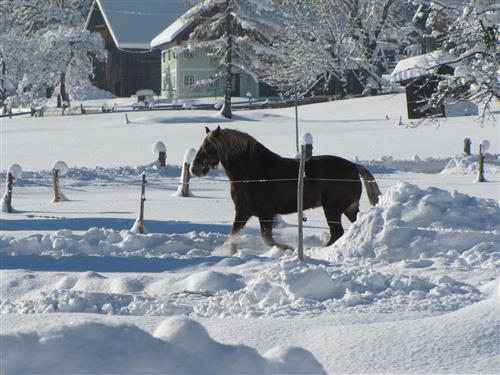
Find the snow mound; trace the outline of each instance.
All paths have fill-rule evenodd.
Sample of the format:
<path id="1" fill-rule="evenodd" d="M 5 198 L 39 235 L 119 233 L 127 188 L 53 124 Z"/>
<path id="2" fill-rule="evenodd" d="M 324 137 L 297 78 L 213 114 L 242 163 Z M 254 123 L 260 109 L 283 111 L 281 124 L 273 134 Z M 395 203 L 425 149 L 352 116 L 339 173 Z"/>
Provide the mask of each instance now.
<path id="1" fill-rule="evenodd" d="M 384 273 L 373 270 L 366 266 L 343 268 L 333 267 L 327 264 L 309 264 L 296 260 L 294 254 L 285 254 L 278 261 L 246 281 L 246 286 L 234 292 L 221 293 L 200 301 L 193 308 L 192 316 L 217 317 L 230 317 L 239 316 L 247 318 L 260 317 L 274 317 L 309 314 L 318 315 L 328 312 L 333 313 L 351 311 L 397 311 L 398 307 L 403 310 L 452 311 L 481 299 L 481 293 L 470 285 L 459 282 L 451 278 L 418 276 L 403 270 L 398 270 Z"/>
<path id="2" fill-rule="evenodd" d="M 478 155 L 466 155 L 462 154 L 454 157 L 450 160 L 445 167 L 441 172 L 441 174 L 448 175 L 476 175 L 478 172 Z M 500 154 L 492 154 L 486 153 L 484 156 L 484 173 L 492 175 L 500 173 Z"/>
<path id="3" fill-rule="evenodd" d="M 498 219 L 500 215 L 500 208 L 497 201 L 472 197 L 465 194 L 433 188 L 423 190 L 413 184 L 399 183 L 389 189 L 381 198 L 379 204 L 358 217 L 358 219 L 338 241 L 329 247 L 329 254 L 334 255 L 330 258 L 339 260 L 345 257 L 376 258 L 391 262 L 395 262 L 410 259 L 428 258 L 454 251 L 459 255 L 482 243 L 491 242 L 500 244 L 500 227 Z"/>
<path id="4" fill-rule="evenodd" d="M 227 236 L 218 233 L 192 232 L 184 234 L 150 234 L 140 235 L 127 230 L 118 231 L 110 229 L 93 227 L 81 234 L 74 234 L 69 230 L 59 230 L 51 234 L 36 234 L 23 237 L 10 237 L 0 236 L 0 253 L 15 255 L 44 255 L 57 256 L 80 255 L 105 256 L 124 256 L 163 257 L 168 256 L 191 255 L 191 253 L 209 255 L 214 247 L 222 245 Z"/>
<path id="5" fill-rule="evenodd" d="M 404 172 L 425 173 L 432 174 L 441 172 L 445 166 L 449 163 L 450 158 L 438 158 L 428 157 L 424 159 L 420 158 L 417 154 L 411 159 L 395 159 L 391 156 L 384 156 L 379 160 L 370 160 L 358 161 L 363 165 L 369 169 L 373 173 L 395 173 L 399 171 Z"/>
<path id="6" fill-rule="evenodd" d="M 320 374 L 326 373 L 312 354 L 302 349 L 292 348 L 272 352 L 268 357 L 260 355 L 255 349 L 241 345 L 223 345 L 213 340 L 201 324 L 191 319 L 180 317 L 174 317 L 164 320 L 152 335 L 131 324 L 116 324 L 104 323 L 93 320 L 55 326 L 40 327 L 36 330 L 12 333 L 4 333 L 0 336 L 2 344 L 10 350 L 3 351 L 2 368 L 6 374 L 17 373 L 45 373 L 56 374 L 79 373 L 109 373 L 132 374 L 160 373 L 191 374 L 221 374 L 250 373 L 260 374 L 279 373 L 293 374 L 297 373 Z"/>
<path id="7" fill-rule="evenodd" d="M 112 99 L 116 97 L 109 92 L 103 90 L 91 85 L 88 86 L 78 86 L 70 88 L 69 95 L 72 100 L 82 101 L 83 100 L 91 100 L 108 99 Z"/>
<path id="8" fill-rule="evenodd" d="M 185 290 L 192 292 L 207 292 L 213 294 L 221 290 L 234 291 L 242 288 L 245 284 L 240 281 L 240 276 L 236 274 L 225 274 L 210 270 L 209 271 L 199 272 L 187 277 Z"/>

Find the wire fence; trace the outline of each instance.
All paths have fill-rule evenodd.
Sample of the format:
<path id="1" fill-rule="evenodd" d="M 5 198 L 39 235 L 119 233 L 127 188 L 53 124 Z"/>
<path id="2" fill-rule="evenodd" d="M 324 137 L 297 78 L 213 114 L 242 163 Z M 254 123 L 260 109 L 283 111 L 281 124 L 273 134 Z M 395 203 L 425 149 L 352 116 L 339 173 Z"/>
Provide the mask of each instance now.
<path id="1" fill-rule="evenodd" d="M 406 230 L 445 233 L 467 234 L 500 235 L 500 230 L 480 230 L 456 228 L 415 226 L 407 225 L 383 224 L 370 224 L 373 226 L 389 230 Z M 208 184 L 237 184 L 260 183 L 270 183 L 291 182 L 298 183 L 298 178 L 247 179 L 243 180 L 231 180 L 226 178 L 208 177 L 199 177 L 188 182 L 192 185 L 202 186 Z M 426 180 L 416 176 L 413 180 L 423 183 L 428 182 L 440 185 L 467 186 L 480 186 L 485 183 L 459 181 L 453 182 L 442 182 L 431 179 Z M 360 179 L 313 178 L 305 177 L 306 181 L 343 182 L 360 182 Z M 197 220 L 198 223 L 215 224 L 230 225 L 234 223 L 245 223 L 249 220 L 229 220 L 225 221 L 219 220 Z M 392 182 L 397 181 L 412 180 L 411 178 L 407 178 L 384 176 L 377 175 L 375 180 L 368 180 L 367 182 L 374 183 L 384 181 Z M 307 219 L 306 221 L 310 223 L 342 224 L 342 221 L 314 220 Z M 500 186 L 500 181 L 491 181 L 486 184 Z M 275 223 L 277 221 L 273 220 L 259 220 L 260 222 L 265 223 L 271 222 Z M 463 176 L 450 176 L 446 175 L 446 180 L 454 177 L 463 178 Z M 172 181 L 175 177 L 166 177 Z M 232 200 L 228 198 L 223 201 L 229 201 Z M 288 226 L 293 224 L 285 223 Z M 391 184 L 386 186 L 392 186 Z"/>

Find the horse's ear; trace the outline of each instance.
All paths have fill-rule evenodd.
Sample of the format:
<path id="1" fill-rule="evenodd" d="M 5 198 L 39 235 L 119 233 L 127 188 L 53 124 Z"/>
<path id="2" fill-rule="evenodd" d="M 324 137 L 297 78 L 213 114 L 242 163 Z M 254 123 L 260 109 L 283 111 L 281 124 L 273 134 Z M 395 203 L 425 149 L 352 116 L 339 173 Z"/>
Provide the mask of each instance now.
<path id="1" fill-rule="evenodd" d="M 210 133 L 210 129 L 209 128 L 205 126 L 206 134 Z"/>
<path id="2" fill-rule="evenodd" d="M 220 125 L 213 131 L 213 133 L 215 136 L 219 136 L 221 134 L 221 130 Z"/>

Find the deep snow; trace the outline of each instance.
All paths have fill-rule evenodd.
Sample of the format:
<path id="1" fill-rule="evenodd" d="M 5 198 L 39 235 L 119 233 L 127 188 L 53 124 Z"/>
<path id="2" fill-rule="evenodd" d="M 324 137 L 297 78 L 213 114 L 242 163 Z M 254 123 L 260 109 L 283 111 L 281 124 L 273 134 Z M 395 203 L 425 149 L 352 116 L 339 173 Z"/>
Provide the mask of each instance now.
<path id="1" fill-rule="evenodd" d="M 251 220 L 237 241 L 240 251 L 234 256 L 228 256 L 225 244 L 234 212 L 223 170 L 214 171 L 207 179 L 191 179 L 191 198 L 176 197 L 185 150 L 200 145 L 206 124 L 212 128 L 222 120 L 211 112 L 195 111 L 144 112 L 131 114 L 132 124 L 125 125 L 122 114 L 2 120 L 2 175 L 9 164 L 20 163 L 24 174 L 14 182 L 13 214 L 2 213 L 0 242 L 1 280 L 2 372 L 107 372 L 115 366 L 128 373 L 171 371 L 179 373 L 322 373 L 384 373 L 496 373 L 499 369 L 498 269 L 500 257 L 498 129 L 490 124 L 480 127 L 470 118 L 452 118 L 434 126 L 393 126 L 401 111 L 403 96 L 397 95 L 318 104 L 299 108 L 301 131 L 313 134 L 315 154 L 333 153 L 359 161 L 373 172 L 384 193 L 377 207 L 370 207 L 364 192 L 357 223 L 343 223 L 347 231 L 339 241 L 326 249 L 327 227 L 321 210 L 306 211 L 305 235 L 306 262 L 298 261 L 294 252 L 266 248 L 260 239 L 257 220 Z M 237 111 L 235 120 L 221 124 L 250 132 L 272 149 L 290 157 L 294 152 L 292 109 Z M 460 154 L 464 136 L 473 139 L 473 150 L 483 138 L 493 143 L 486 160 L 486 183 L 476 183 L 477 157 Z M 70 168 L 60 182 L 68 202 L 52 203 L 50 170 L 54 160 L 64 160 Z M 145 236 L 130 232 L 139 209 L 140 174 L 147 175 Z M 275 234 L 281 241 L 293 245 L 296 240 L 296 215 L 286 215 Z M 168 167 L 160 168 L 151 153 L 151 145 L 160 140 L 166 143 Z M 36 361 L 19 361 L 30 353 Z M 194 361 L 192 350 L 196 346 L 198 355 Z"/>

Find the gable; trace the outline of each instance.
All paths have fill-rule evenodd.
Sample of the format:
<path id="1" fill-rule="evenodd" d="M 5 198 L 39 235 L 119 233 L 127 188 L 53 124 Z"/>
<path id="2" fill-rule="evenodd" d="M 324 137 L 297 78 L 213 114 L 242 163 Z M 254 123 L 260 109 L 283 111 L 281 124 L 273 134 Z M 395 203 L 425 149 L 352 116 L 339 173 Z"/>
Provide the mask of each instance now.
<path id="1" fill-rule="evenodd" d="M 89 14 L 85 28 L 89 28 L 94 11 L 100 11 L 117 48 L 122 49 L 151 50 L 150 43 L 152 39 L 168 26 L 176 21 L 189 8 L 184 0 L 102 0 L 95 0 L 92 8 Z"/>

